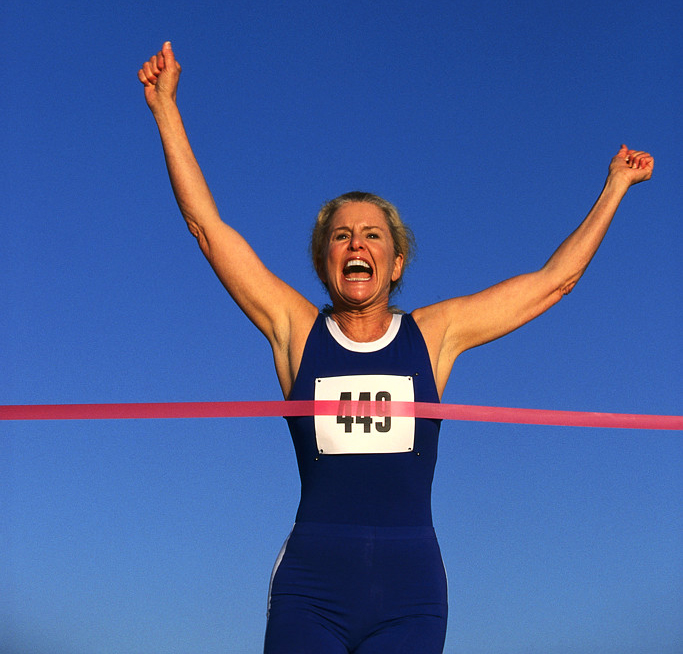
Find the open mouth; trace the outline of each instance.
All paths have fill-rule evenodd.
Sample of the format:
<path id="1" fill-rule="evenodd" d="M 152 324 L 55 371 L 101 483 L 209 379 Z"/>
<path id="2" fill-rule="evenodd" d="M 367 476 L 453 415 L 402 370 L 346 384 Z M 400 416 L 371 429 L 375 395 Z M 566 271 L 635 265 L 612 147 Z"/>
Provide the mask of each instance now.
<path id="1" fill-rule="evenodd" d="M 343 272 L 344 278 L 348 281 L 367 281 L 371 278 L 373 273 L 372 268 L 366 261 L 359 259 L 352 259 L 347 261 L 344 267 Z"/>

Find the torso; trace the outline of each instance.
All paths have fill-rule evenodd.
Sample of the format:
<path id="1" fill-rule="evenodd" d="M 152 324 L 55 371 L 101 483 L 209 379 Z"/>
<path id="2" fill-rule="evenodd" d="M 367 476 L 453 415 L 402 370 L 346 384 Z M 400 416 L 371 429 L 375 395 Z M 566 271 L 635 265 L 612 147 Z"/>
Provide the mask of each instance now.
<path id="1" fill-rule="evenodd" d="M 282 345 L 272 344 L 277 375 L 285 398 L 290 400 L 291 390 L 297 377 L 306 344 L 311 330 L 319 313 L 311 304 L 304 316 L 300 316 L 288 335 L 282 339 Z M 426 345 L 439 399 L 443 394 L 455 357 L 444 351 L 445 327 L 438 317 L 438 311 L 434 311 L 432 305 L 415 310 L 410 314 L 418 326 Z M 382 338 L 391 323 L 393 314 L 386 310 L 380 316 L 364 325 L 335 316 L 339 328 L 346 337 L 355 342 L 374 342 Z"/>
<path id="2" fill-rule="evenodd" d="M 339 415 L 295 418 L 288 420 L 294 441 L 302 483 L 302 499 L 296 521 L 383 525 L 431 525 L 430 493 L 437 448 L 439 421 L 387 416 L 373 418 L 365 415 L 359 400 L 381 402 L 383 407 L 390 408 L 391 400 L 439 402 L 428 350 L 419 328 L 411 316 L 396 315 L 390 321 L 389 327 L 378 341 L 358 343 L 349 339 L 332 319 L 319 316 L 310 332 L 289 398 L 293 400 L 325 399 L 339 401 Z"/>

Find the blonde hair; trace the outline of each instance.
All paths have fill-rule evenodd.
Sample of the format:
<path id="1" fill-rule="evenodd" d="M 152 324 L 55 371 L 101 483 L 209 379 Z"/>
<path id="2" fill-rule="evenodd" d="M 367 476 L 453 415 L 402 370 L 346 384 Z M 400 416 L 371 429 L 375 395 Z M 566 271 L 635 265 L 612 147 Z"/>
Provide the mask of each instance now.
<path id="1" fill-rule="evenodd" d="M 358 191 L 354 191 L 342 195 L 325 203 L 319 211 L 312 233 L 310 247 L 314 267 L 319 276 L 324 277 L 325 252 L 332 218 L 337 210 L 345 204 L 354 202 L 372 204 L 380 208 L 383 212 L 393 240 L 395 256 L 403 255 L 403 266 L 401 276 L 398 280 L 391 282 L 390 293 L 394 292 L 401 284 L 406 267 L 414 255 L 415 247 L 414 235 L 410 229 L 402 220 L 397 209 L 393 204 L 374 194 Z"/>

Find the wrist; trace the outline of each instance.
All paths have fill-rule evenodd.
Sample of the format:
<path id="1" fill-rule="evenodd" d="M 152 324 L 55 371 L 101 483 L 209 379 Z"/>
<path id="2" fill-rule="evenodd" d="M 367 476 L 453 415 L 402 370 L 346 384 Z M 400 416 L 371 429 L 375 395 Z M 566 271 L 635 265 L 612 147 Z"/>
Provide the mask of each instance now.
<path id="1" fill-rule="evenodd" d="M 175 99 L 170 97 L 161 96 L 156 99 L 154 103 L 149 105 L 151 112 L 157 121 L 162 120 L 168 117 L 179 113 L 179 111 Z"/>
<path id="2" fill-rule="evenodd" d="M 631 185 L 631 180 L 628 176 L 618 172 L 610 172 L 605 183 L 605 191 L 616 193 L 621 195 L 625 195 Z"/>

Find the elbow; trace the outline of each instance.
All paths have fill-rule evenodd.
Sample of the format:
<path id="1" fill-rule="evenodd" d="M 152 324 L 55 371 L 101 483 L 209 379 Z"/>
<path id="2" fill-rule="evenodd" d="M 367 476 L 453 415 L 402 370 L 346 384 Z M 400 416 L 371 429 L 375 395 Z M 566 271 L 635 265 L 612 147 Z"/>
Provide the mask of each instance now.
<path id="1" fill-rule="evenodd" d="M 566 270 L 563 275 L 562 272 L 549 267 L 542 269 L 546 276 L 546 282 L 549 289 L 553 289 L 549 292 L 558 302 L 563 297 L 571 293 L 585 270 L 585 266 L 568 274 Z"/>
<path id="2" fill-rule="evenodd" d="M 199 223 L 187 214 L 188 213 L 183 212 L 183 216 L 185 220 L 187 227 L 189 231 L 201 245 L 203 241 L 206 242 L 206 236 L 203 229 L 201 228 Z"/>
<path id="3" fill-rule="evenodd" d="M 584 265 L 584 266 L 572 275 L 564 280 L 564 282 L 560 285 L 558 289 L 559 293 L 563 296 L 567 295 L 572 292 L 572 291 L 582 276 L 586 269 L 588 264 Z"/>
<path id="4" fill-rule="evenodd" d="M 558 289 L 559 299 L 569 294 L 574 288 L 578 280 L 575 279 L 570 281 L 563 285 Z"/>
<path id="5" fill-rule="evenodd" d="M 567 295 L 573 290 L 579 278 L 575 278 L 563 282 L 560 284 L 555 284 L 550 287 L 553 289 L 549 291 L 546 296 L 546 301 L 543 310 L 544 311 L 557 304 Z"/>
<path id="6" fill-rule="evenodd" d="M 204 231 L 199 226 L 196 222 L 187 220 L 187 226 L 189 231 L 195 238 L 201 250 L 204 254 L 208 258 L 210 250 L 208 240 Z"/>
<path id="7" fill-rule="evenodd" d="M 189 231 L 199 242 L 202 238 L 202 233 L 197 223 L 186 219 L 186 223 Z"/>

